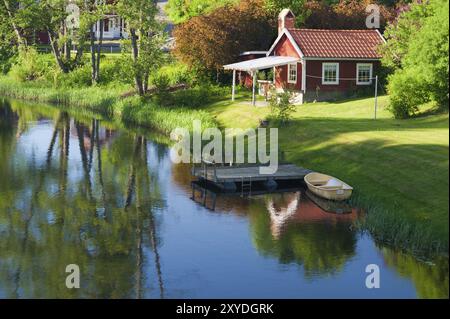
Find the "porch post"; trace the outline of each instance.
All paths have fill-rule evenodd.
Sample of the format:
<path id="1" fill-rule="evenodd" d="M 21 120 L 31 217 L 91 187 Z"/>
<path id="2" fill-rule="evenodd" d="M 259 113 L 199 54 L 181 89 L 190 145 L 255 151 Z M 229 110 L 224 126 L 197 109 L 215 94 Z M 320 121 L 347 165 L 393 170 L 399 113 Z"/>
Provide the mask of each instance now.
<path id="1" fill-rule="evenodd" d="M 256 104 L 256 81 L 257 71 L 253 71 L 252 73 L 253 77 L 253 88 L 252 101 L 252 105 L 255 106 Z"/>
<path id="2" fill-rule="evenodd" d="M 305 95 L 306 92 L 306 83 L 307 79 L 306 74 L 306 61 L 304 57 L 302 60 L 302 82 L 301 89 Z"/>
<path id="3" fill-rule="evenodd" d="M 234 103 L 235 99 L 235 91 L 236 75 L 236 70 L 233 70 L 233 76 L 232 91 L 232 100 Z"/>

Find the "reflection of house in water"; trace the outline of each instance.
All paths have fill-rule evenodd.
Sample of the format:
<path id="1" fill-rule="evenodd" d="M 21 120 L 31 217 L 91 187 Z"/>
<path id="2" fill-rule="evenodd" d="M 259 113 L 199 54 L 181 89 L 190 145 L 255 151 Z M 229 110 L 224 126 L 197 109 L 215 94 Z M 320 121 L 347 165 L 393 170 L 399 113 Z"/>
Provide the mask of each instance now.
<path id="1" fill-rule="evenodd" d="M 300 200 L 300 192 L 285 195 L 289 198 L 287 206 L 280 206 L 275 204 L 273 197 L 268 200 L 266 205 L 270 215 L 271 223 L 271 228 L 272 234 L 274 238 L 278 238 L 281 232 L 283 227 L 289 220 L 298 211 Z"/>
<path id="2" fill-rule="evenodd" d="M 289 223 L 314 222 L 328 222 L 335 223 L 341 221 L 353 222 L 358 218 L 356 209 L 351 209 L 345 214 L 334 214 L 327 211 L 310 200 L 309 197 L 302 196 L 301 198 L 300 193 L 289 193 L 287 194 L 281 194 L 273 195 L 267 200 L 266 205 L 271 221 L 271 231 L 274 238 L 278 238 L 285 227 Z M 335 203 L 329 203 L 338 209 L 347 209 L 348 205 L 346 204 L 341 204 L 344 206 L 339 206 Z"/>
<path id="3" fill-rule="evenodd" d="M 248 213 L 253 241 L 254 245 L 262 255 L 274 257 L 284 264 L 295 263 L 303 268 L 305 276 L 309 278 L 333 274 L 341 270 L 345 264 L 355 253 L 357 238 L 357 230 L 349 226 L 358 218 L 357 209 L 348 214 L 337 214 L 329 213 L 314 204 L 303 192 L 299 198 L 296 194 L 273 194 L 249 207 Z M 284 213 L 284 218 L 275 217 L 271 207 L 275 207 L 277 211 Z M 298 207 L 294 212 L 292 207 Z"/>

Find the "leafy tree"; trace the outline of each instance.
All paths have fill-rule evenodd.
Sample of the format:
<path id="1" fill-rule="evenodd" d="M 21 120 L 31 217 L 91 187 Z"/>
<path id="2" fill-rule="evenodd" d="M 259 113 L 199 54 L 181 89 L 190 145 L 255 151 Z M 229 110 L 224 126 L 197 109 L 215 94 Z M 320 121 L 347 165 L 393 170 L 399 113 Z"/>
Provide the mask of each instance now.
<path id="1" fill-rule="evenodd" d="M 390 108 L 397 118 L 403 118 L 408 117 L 417 112 L 420 104 L 434 101 L 439 107 L 448 109 L 449 97 L 449 86 L 448 82 L 449 70 L 449 0 L 431 0 L 426 3 L 416 3 L 411 6 L 411 10 L 401 15 L 396 23 L 391 25 L 387 31 L 387 42 L 383 51 L 387 52 L 383 63 L 397 67 L 395 73 L 389 77 L 388 90 L 390 94 Z"/>
<path id="2" fill-rule="evenodd" d="M 380 9 L 380 29 L 384 30 L 386 24 L 394 18 L 395 14 L 393 9 L 383 6 L 372 0 L 341 0 L 335 3 L 330 3 L 323 1 L 312 1 L 310 0 L 304 4 L 305 18 L 302 27 L 312 28 L 333 29 L 367 29 L 366 22 L 367 15 L 366 8 L 369 4 L 377 3 Z"/>
<path id="3" fill-rule="evenodd" d="M 63 73 L 67 73 L 75 67 L 81 62 L 82 54 L 82 50 L 79 50 L 75 58 L 71 59 L 71 44 L 76 35 L 73 29 L 69 28 L 66 18 L 68 17 L 67 6 L 68 0 L 42 0 L 38 1 L 32 0 L 23 0 L 19 1 L 3 0 L 3 7 L 7 14 L 8 22 L 16 35 L 18 45 L 26 47 L 28 43 L 27 39 L 32 37 L 37 30 L 46 32 L 48 34 L 53 54 L 57 65 Z"/>
<path id="4" fill-rule="evenodd" d="M 167 6 L 166 4 L 165 10 L 170 18 L 174 23 L 181 23 L 186 21 L 193 17 L 205 14 L 210 12 L 218 8 L 226 5 L 232 3 L 237 3 L 239 0 L 169 0 Z"/>
<path id="5" fill-rule="evenodd" d="M 277 18 L 279 14 L 283 9 L 287 8 L 291 9 L 296 17 L 296 23 L 299 27 L 304 21 L 306 17 L 307 12 L 304 7 L 306 0 L 265 0 L 266 4 L 265 5 L 267 11 L 275 18 Z"/>
<path id="6" fill-rule="evenodd" d="M 114 4 L 107 4 L 105 1 L 89 0 L 78 4 L 81 8 L 79 17 L 80 23 L 78 32 L 79 36 L 79 47 L 82 48 L 87 40 L 87 34 L 89 38 L 91 59 L 91 80 L 92 84 L 97 84 L 100 80 L 101 50 L 103 39 L 104 20 L 105 14 L 114 10 Z M 96 43 L 96 37 L 94 27 L 98 22 L 99 28 L 99 32 L 98 43 Z"/>
<path id="7" fill-rule="evenodd" d="M 4 2 L 0 2 L 0 74 L 8 72 L 10 68 L 11 64 L 11 59 L 17 52 L 16 46 L 17 38 L 12 26 L 9 22 L 8 14 L 4 5 Z"/>
<path id="8" fill-rule="evenodd" d="M 140 0 L 119 0 L 116 5 L 119 15 L 127 21 L 128 34 L 130 39 L 124 42 L 125 50 L 130 52 L 132 70 L 135 82 L 136 91 L 142 96 L 146 94 L 148 90 L 150 72 L 158 67 L 163 59 L 162 48 L 165 38 L 162 24 L 155 18 L 158 11 L 156 1 Z"/>
<path id="9" fill-rule="evenodd" d="M 396 19 L 389 25 L 387 27 L 384 33 L 384 36 L 387 40 L 388 44 L 382 48 L 383 58 L 383 64 L 390 67 L 396 68 L 400 68 L 403 60 L 408 50 L 411 39 L 420 29 L 422 27 L 424 18 L 432 14 L 427 5 L 423 5 L 417 1 L 416 3 L 410 6 L 408 5 L 400 9 L 400 13 Z"/>
<path id="10" fill-rule="evenodd" d="M 20 14 L 19 14 L 24 7 L 20 7 L 19 1 L 15 0 L 2 0 L 0 3 L 0 23 L 3 27 L 2 26 L 2 31 L 6 31 L 3 28 L 7 27 L 14 31 L 15 36 L 19 45 L 26 45 L 27 41 L 22 29 L 20 28 L 21 23 Z"/>
<path id="11" fill-rule="evenodd" d="M 276 34 L 276 23 L 270 16 L 265 9 L 263 0 L 250 0 L 241 2 L 237 7 L 229 5 L 218 9 L 207 15 L 195 17 L 188 21 L 176 27 L 174 31 L 174 36 L 176 40 L 176 45 L 174 51 L 175 55 L 185 63 L 192 67 L 203 69 L 221 71 L 224 64 L 235 62 L 241 52 L 252 50 L 266 50 L 272 43 Z"/>

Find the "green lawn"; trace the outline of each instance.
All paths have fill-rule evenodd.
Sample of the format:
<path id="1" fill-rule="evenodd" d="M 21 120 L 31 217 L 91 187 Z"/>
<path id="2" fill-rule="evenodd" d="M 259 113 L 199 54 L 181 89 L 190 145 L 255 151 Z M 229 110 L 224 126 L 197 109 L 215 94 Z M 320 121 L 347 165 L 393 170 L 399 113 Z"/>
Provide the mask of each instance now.
<path id="1" fill-rule="evenodd" d="M 374 99 L 370 98 L 333 103 L 306 104 L 298 107 L 291 123 L 280 128 L 280 147 L 286 160 L 311 169 L 336 176 L 346 181 L 355 187 L 354 202 L 370 211 L 365 226 L 376 236 L 397 245 L 419 250 L 423 249 L 444 252 L 448 250 L 449 131 L 448 114 L 426 115 L 428 110 L 424 109 L 424 114 L 410 120 L 395 120 L 386 109 L 388 98 L 384 96 L 379 99 L 378 120 L 374 120 Z M 244 102 L 245 98 L 233 103 L 226 101 L 211 106 L 211 112 L 222 127 L 254 127 L 271 112 L 269 108 L 254 108 Z"/>

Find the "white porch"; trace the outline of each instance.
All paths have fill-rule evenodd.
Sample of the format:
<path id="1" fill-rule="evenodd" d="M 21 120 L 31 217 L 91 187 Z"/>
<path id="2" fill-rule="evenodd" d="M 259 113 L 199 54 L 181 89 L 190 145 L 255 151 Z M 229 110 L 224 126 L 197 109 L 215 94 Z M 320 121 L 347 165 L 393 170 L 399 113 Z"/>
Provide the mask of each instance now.
<path id="1" fill-rule="evenodd" d="M 261 58 L 245 61 L 227 65 L 224 65 L 224 70 L 233 70 L 232 97 L 232 101 L 236 100 L 235 99 L 236 75 L 236 71 L 241 71 L 249 73 L 252 77 L 253 81 L 252 92 L 252 105 L 255 106 L 256 104 L 256 90 L 257 76 L 259 71 L 273 68 L 290 64 L 295 63 L 301 62 L 301 60 L 295 57 L 281 56 L 269 56 L 267 57 Z"/>
<path id="2" fill-rule="evenodd" d="M 111 14 L 113 15 L 107 15 L 103 21 L 103 39 L 106 40 L 127 39 L 128 35 L 126 32 L 126 23 L 122 18 L 117 15 Z M 100 37 L 100 22 L 97 22 L 94 27 L 95 36 L 98 40 Z"/>

